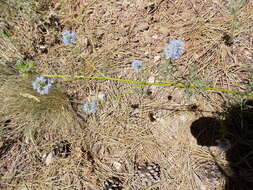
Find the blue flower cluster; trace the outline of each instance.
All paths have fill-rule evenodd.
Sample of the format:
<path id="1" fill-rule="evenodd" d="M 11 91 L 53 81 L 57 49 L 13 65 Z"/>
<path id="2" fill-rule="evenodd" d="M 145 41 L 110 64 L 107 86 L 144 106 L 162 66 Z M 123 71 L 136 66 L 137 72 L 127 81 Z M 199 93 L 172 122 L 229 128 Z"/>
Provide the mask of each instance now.
<path id="1" fill-rule="evenodd" d="M 89 102 L 83 105 L 83 110 L 89 114 L 91 114 L 96 113 L 96 112 L 98 108 L 97 104 L 95 103 L 97 102 L 91 101 L 93 102 Z"/>
<path id="2" fill-rule="evenodd" d="M 185 46 L 184 41 L 180 40 L 171 40 L 169 44 L 167 44 L 164 51 L 165 51 L 166 58 L 177 59 L 181 57 L 185 50 Z M 38 77 L 37 77 L 35 81 L 33 81 L 32 85 L 34 90 L 43 95 L 44 94 L 48 94 L 51 88 L 52 88 L 53 82 L 42 76 Z M 67 45 L 73 44 L 77 39 L 77 34 L 74 32 L 68 30 L 64 30 L 62 34 L 63 36 L 63 43 Z M 84 111 L 89 114 L 93 114 L 97 112 L 98 108 L 97 103 L 93 101 L 86 103 L 83 106 L 83 111 Z M 135 72 L 140 72 L 143 66 L 144 66 L 142 61 L 138 60 L 134 60 L 131 64 L 132 68 Z"/>
<path id="3" fill-rule="evenodd" d="M 64 44 L 68 45 L 73 43 L 77 40 L 77 36 L 76 33 L 68 30 L 64 30 L 66 31 L 63 31 L 62 36 L 63 34 L 63 40 Z"/>
<path id="4" fill-rule="evenodd" d="M 171 40 L 169 44 L 166 45 L 168 46 L 166 46 L 164 51 L 165 51 L 166 58 L 169 59 L 167 58 L 175 59 L 179 59 L 181 57 L 185 50 L 185 46 L 184 41 L 180 40 Z"/>
<path id="5" fill-rule="evenodd" d="M 135 72 L 139 72 L 143 66 L 143 63 L 142 62 L 138 60 L 134 60 L 131 64 L 132 67 Z"/>
<path id="6" fill-rule="evenodd" d="M 51 89 L 54 82 L 49 80 L 46 78 L 42 76 L 38 77 L 32 82 L 33 89 L 35 90 L 42 95 L 47 94 L 49 93 L 50 89 Z"/>
<path id="7" fill-rule="evenodd" d="M 171 58 L 172 59 L 178 59 L 182 56 L 185 51 L 185 44 L 183 40 L 171 40 L 166 46 L 164 50 L 165 54 L 167 59 Z M 138 60 L 133 60 L 131 64 L 132 68 L 135 72 L 140 72 L 143 65 L 142 61 Z"/>

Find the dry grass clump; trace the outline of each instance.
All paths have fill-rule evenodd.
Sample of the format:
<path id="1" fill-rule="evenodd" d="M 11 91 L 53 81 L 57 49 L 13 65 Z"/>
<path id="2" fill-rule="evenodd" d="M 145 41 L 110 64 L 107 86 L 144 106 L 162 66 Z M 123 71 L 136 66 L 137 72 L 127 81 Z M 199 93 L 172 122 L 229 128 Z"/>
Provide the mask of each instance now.
<path id="1" fill-rule="evenodd" d="M 1 87 L 1 112 L 5 114 L 8 119 L 19 122 L 20 126 L 16 129 L 13 129 L 14 134 L 22 135 L 22 131 L 35 129 L 42 130 L 58 129 L 67 130 L 72 128 L 79 124 L 74 121 L 76 120 L 75 115 L 65 95 L 55 88 L 50 94 L 46 95 L 41 95 L 32 89 L 32 80 L 35 78 L 32 76 L 23 77 L 19 75 L 14 75 L 10 76 L 6 76 L 6 81 Z"/>
<path id="2" fill-rule="evenodd" d="M 1 77 L 5 78 L 0 88 L 1 122 L 1 132 L 0 130 L 1 142 L 0 150 L 1 154 L 1 188 L 12 189 L 32 188 L 39 189 L 49 188 L 53 182 L 54 175 L 58 174 L 59 163 L 55 169 L 51 168 L 47 171 L 50 161 L 49 154 L 53 152 L 57 152 L 53 147 L 59 142 L 66 140 L 70 143 L 71 147 L 75 147 L 77 140 L 83 135 L 80 131 L 81 127 L 79 120 L 73 110 L 66 96 L 55 87 L 49 95 L 41 95 L 32 88 L 32 84 L 33 76 L 24 76 L 13 74 L 6 75 L 1 72 Z M 71 155 L 75 153 L 75 149 L 71 148 Z M 54 155 L 51 161 L 58 155 Z M 76 159 L 78 163 L 82 159 Z M 70 167 L 70 164 L 66 164 Z M 77 165 L 72 165 L 74 167 Z"/>

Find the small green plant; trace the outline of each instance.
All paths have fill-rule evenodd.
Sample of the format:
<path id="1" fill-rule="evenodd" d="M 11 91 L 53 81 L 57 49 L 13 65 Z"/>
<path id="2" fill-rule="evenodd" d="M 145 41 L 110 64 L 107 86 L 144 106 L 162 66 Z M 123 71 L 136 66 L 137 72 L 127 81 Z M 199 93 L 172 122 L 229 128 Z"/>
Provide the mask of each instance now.
<path id="1" fill-rule="evenodd" d="M 199 79 L 197 75 L 197 71 L 198 72 L 196 68 L 194 68 L 190 70 L 189 74 L 186 78 L 186 82 L 185 83 L 183 83 L 189 86 L 194 85 L 201 87 L 199 88 L 184 88 L 186 93 L 187 94 L 189 98 L 197 94 L 199 94 L 205 91 L 201 86 L 208 86 L 210 85 L 210 81 L 202 80 Z"/>
<path id="2" fill-rule="evenodd" d="M 247 1 L 248 0 L 234 0 L 231 2 L 232 4 L 229 10 L 231 14 L 235 16 L 239 16 L 239 15 L 238 11 L 244 6 Z"/>
<path id="3" fill-rule="evenodd" d="M 197 70 L 198 69 L 194 68 L 190 70 L 188 75 L 183 77 L 180 79 L 178 79 L 178 77 L 174 75 L 175 72 L 173 64 L 171 59 L 169 59 L 161 65 L 160 70 L 161 71 L 164 78 L 160 80 L 165 81 L 169 80 L 173 82 L 175 84 L 183 84 L 186 93 L 189 98 L 206 90 L 205 88 L 200 88 L 202 87 L 210 85 L 210 81 L 204 80 L 200 80 L 197 74 Z"/>
<path id="4" fill-rule="evenodd" d="M 17 62 L 16 66 L 20 73 L 23 74 L 29 74 L 35 72 L 35 66 L 33 61 L 20 61 L 18 62 Z"/>
<path id="5" fill-rule="evenodd" d="M 235 32 L 238 27 L 239 27 L 240 23 L 239 16 L 240 18 L 240 9 L 244 6 L 247 1 L 245 0 L 233 0 L 235 1 L 231 1 L 231 6 L 229 10 L 231 14 L 233 17 L 233 19 L 231 23 L 232 25 L 231 34 L 232 36 L 231 35 L 232 41 L 235 37 Z"/>
<path id="6" fill-rule="evenodd" d="M 249 93 L 253 92 L 253 75 L 252 73 L 249 77 L 248 81 L 249 81 L 247 85 L 247 89 L 246 92 Z"/>
<path id="7" fill-rule="evenodd" d="M 174 74 L 173 76 L 174 71 L 171 59 L 167 59 L 160 67 L 160 71 L 161 71 L 163 77 L 165 77 L 165 78 L 170 80 L 174 79 L 175 80 Z"/>

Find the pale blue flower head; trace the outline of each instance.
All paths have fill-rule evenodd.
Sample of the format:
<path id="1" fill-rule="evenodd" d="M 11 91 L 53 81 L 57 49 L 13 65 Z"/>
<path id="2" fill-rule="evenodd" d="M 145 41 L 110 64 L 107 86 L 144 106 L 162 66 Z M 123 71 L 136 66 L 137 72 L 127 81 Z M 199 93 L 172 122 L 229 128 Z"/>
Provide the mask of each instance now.
<path id="1" fill-rule="evenodd" d="M 42 95 L 47 94 L 49 93 L 52 87 L 54 82 L 49 80 L 46 78 L 42 76 L 38 77 L 32 82 L 33 89 L 35 90 Z"/>
<path id="2" fill-rule="evenodd" d="M 68 30 L 64 30 L 66 31 L 63 31 L 62 36 L 63 34 L 63 40 L 64 44 L 68 45 L 73 43 L 77 40 L 77 36 L 76 33 Z"/>
<path id="3" fill-rule="evenodd" d="M 166 45 L 165 50 L 165 54 L 167 59 L 171 58 L 172 59 L 179 59 L 181 57 L 185 50 L 185 46 L 184 41 L 180 40 L 172 40 L 169 42 L 170 43 Z"/>
<path id="4" fill-rule="evenodd" d="M 96 113 L 96 112 L 98 108 L 97 104 L 95 103 L 97 102 L 91 101 L 93 102 L 89 102 L 83 105 L 83 110 L 89 114 L 91 114 Z"/>
<path id="5" fill-rule="evenodd" d="M 229 140 L 227 139 L 219 139 L 221 140 L 216 140 L 217 143 L 219 148 L 224 151 L 226 151 L 230 149 L 231 148 L 231 144 Z"/>
<path id="6" fill-rule="evenodd" d="M 132 67 L 135 72 L 139 72 L 143 66 L 143 63 L 142 62 L 138 60 L 134 60 L 131 64 Z"/>

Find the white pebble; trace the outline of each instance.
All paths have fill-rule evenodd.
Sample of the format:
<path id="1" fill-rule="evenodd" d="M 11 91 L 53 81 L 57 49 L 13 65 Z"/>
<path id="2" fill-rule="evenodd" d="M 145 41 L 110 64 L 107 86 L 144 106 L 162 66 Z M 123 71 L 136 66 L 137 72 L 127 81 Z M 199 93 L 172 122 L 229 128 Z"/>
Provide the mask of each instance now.
<path id="1" fill-rule="evenodd" d="M 47 166 L 51 164 L 53 162 L 54 158 L 53 157 L 53 153 L 52 152 L 48 154 L 46 159 L 45 162 Z"/>
<path id="2" fill-rule="evenodd" d="M 161 57 L 159 56 L 155 56 L 154 59 L 155 62 L 159 61 Z"/>
<path id="3" fill-rule="evenodd" d="M 156 34 L 151 37 L 154 39 L 158 39 L 159 37 L 160 36 Z"/>
<path id="4" fill-rule="evenodd" d="M 148 82 L 150 83 L 154 83 L 155 82 L 155 78 L 156 77 L 152 76 L 148 78 Z"/>
<path id="5" fill-rule="evenodd" d="M 102 101 L 106 100 L 105 99 L 105 94 L 103 92 L 99 92 L 98 95 L 98 99 Z"/>
<path id="6" fill-rule="evenodd" d="M 113 165 L 114 168 L 119 171 L 121 169 L 122 165 L 118 162 L 114 162 Z"/>

